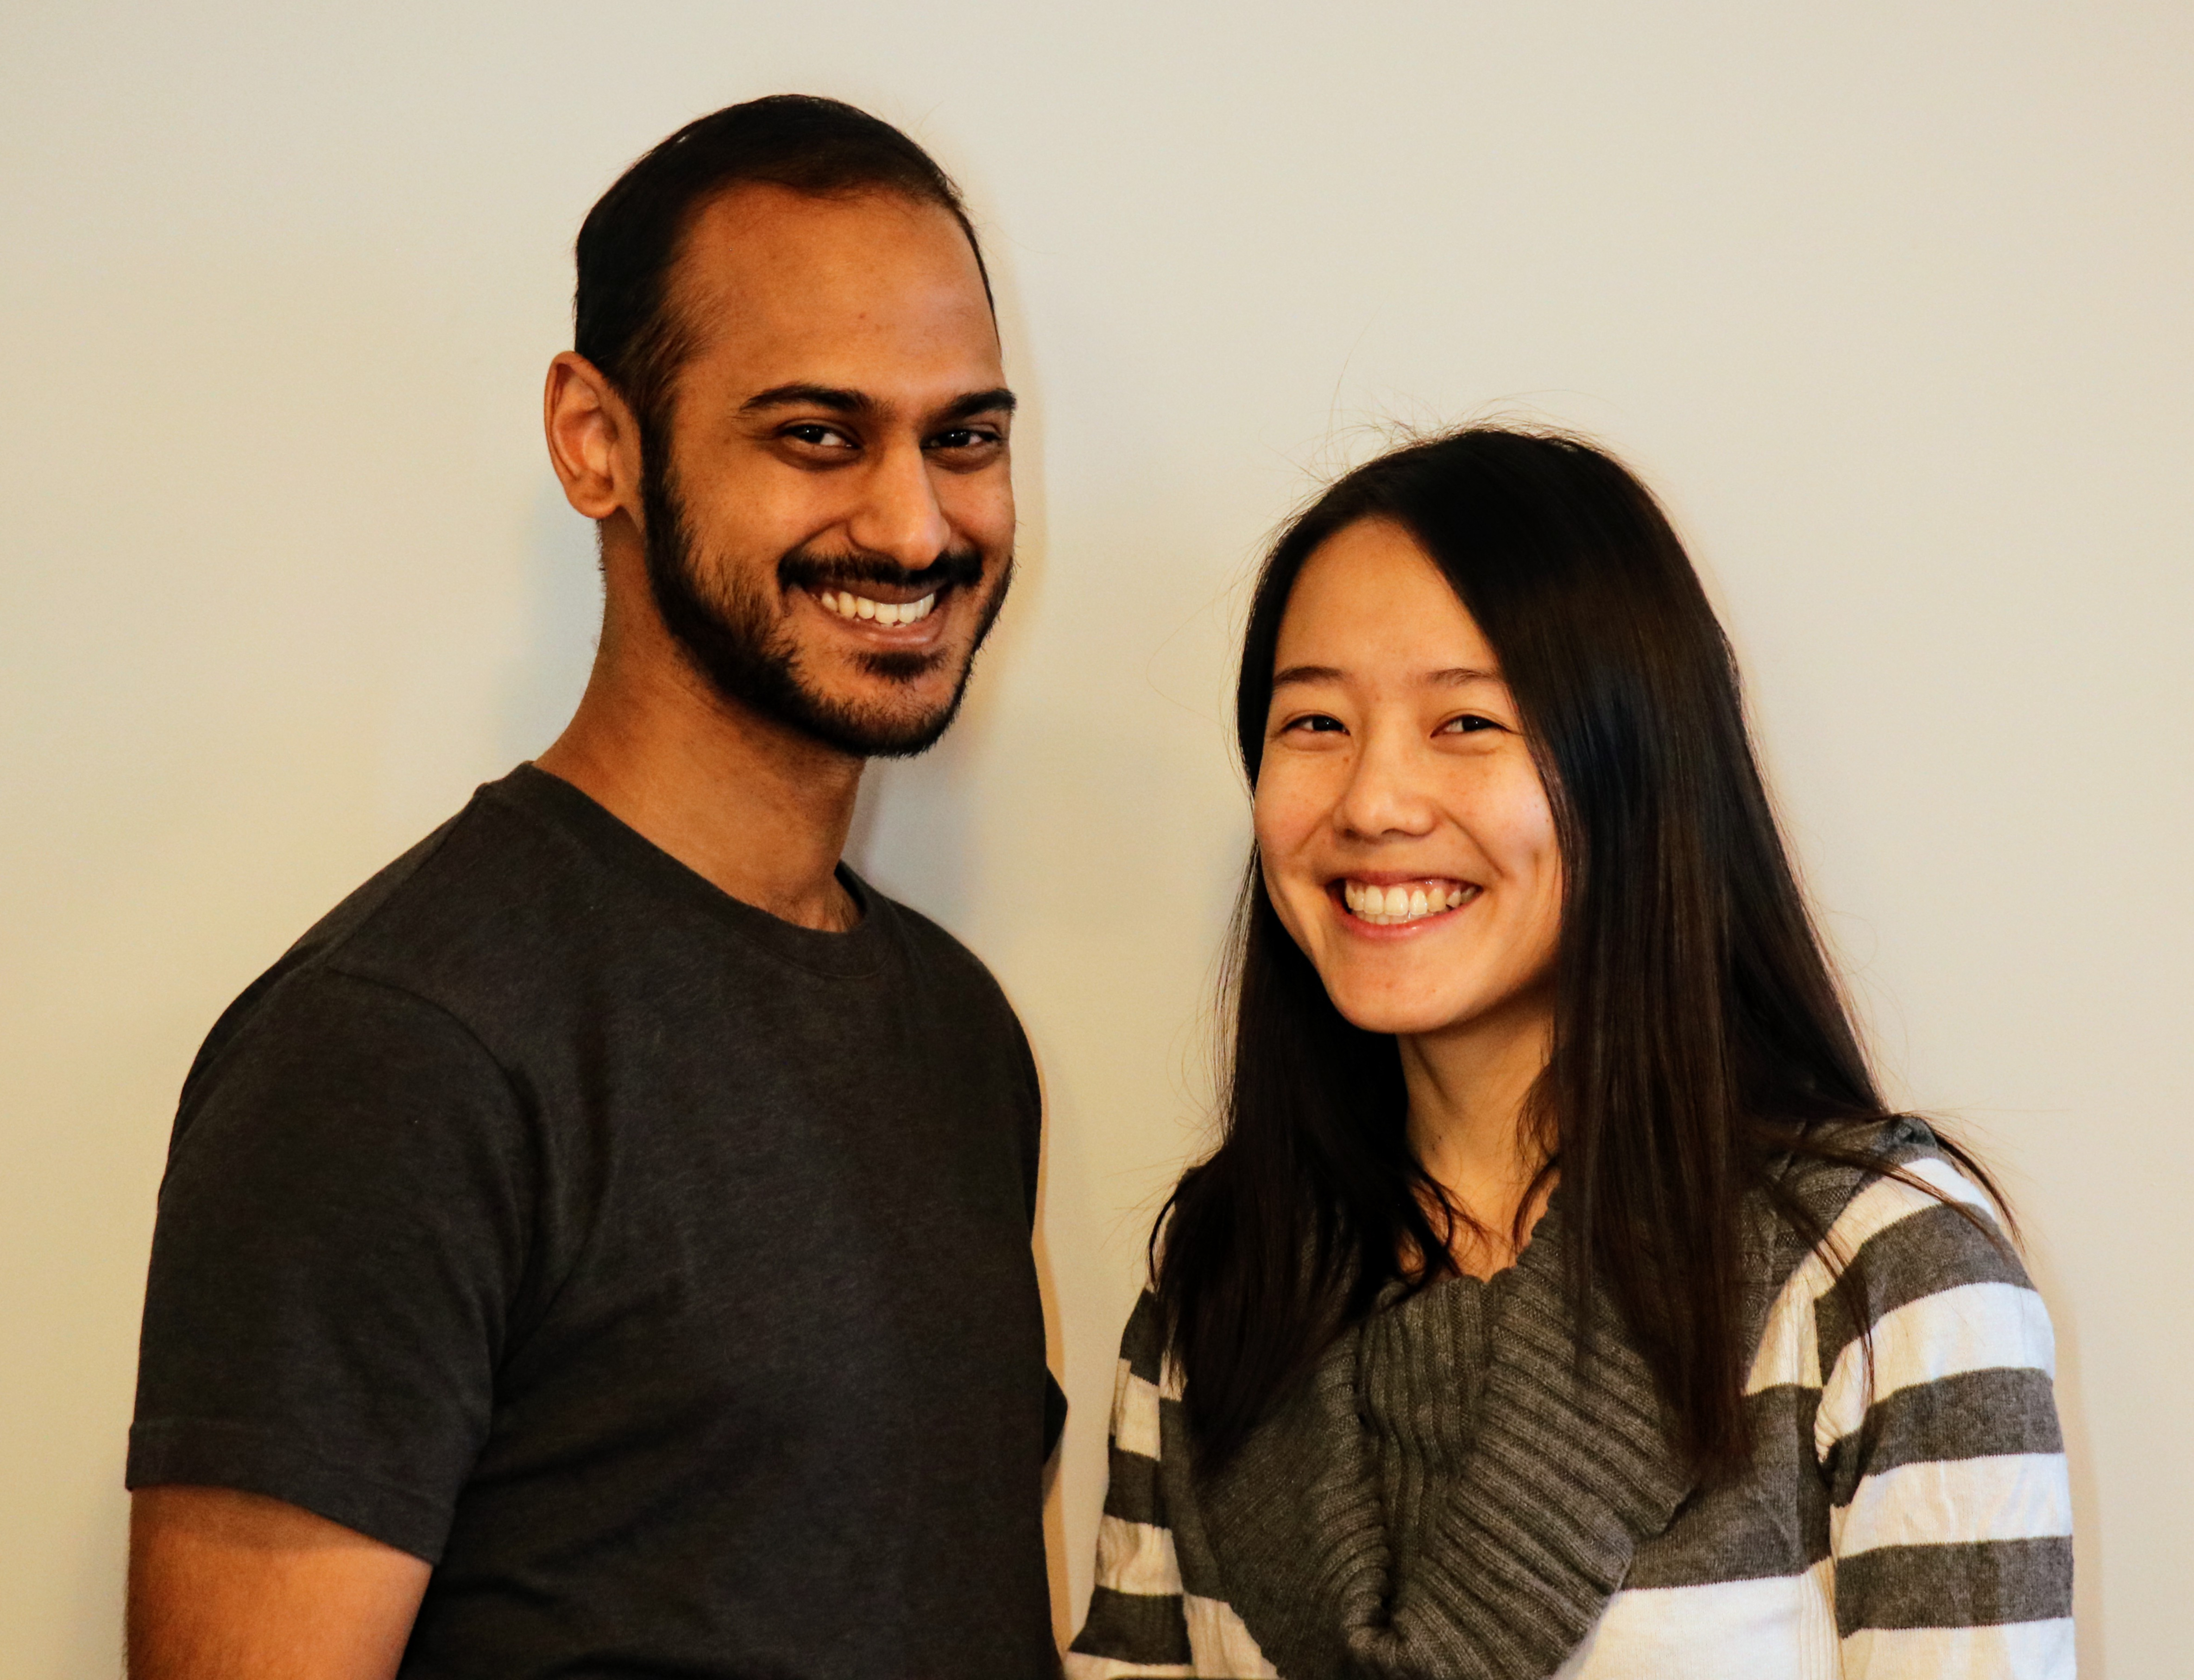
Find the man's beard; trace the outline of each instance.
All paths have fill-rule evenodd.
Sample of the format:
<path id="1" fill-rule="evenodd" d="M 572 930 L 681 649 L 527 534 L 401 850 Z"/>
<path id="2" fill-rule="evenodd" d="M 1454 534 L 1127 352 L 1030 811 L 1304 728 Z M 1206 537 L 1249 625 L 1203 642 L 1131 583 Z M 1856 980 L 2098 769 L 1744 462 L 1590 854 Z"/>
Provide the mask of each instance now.
<path id="1" fill-rule="evenodd" d="M 914 757 L 933 746 L 954 721 L 964 697 L 975 659 L 1003 603 L 1012 571 L 1010 556 L 987 602 L 949 701 L 913 716 L 841 702 L 806 682 L 796 650 L 763 594 L 727 567 L 718 569 L 721 583 L 713 590 L 705 585 L 694 562 L 692 529 L 669 470 L 650 468 L 642 487 L 646 573 L 658 613 L 689 658 L 720 693 L 840 751 L 862 758 Z M 873 553 L 825 557 L 795 547 L 777 563 L 777 582 L 781 591 L 825 590 L 865 583 L 918 590 L 975 589 L 982 581 L 982 555 L 973 549 L 945 551 L 925 568 L 913 572 Z M 864 651 L 857 660 L 872 676 L 908 684 L 933 671 L 951 655 L 940 646 L 926 651 Z"/>

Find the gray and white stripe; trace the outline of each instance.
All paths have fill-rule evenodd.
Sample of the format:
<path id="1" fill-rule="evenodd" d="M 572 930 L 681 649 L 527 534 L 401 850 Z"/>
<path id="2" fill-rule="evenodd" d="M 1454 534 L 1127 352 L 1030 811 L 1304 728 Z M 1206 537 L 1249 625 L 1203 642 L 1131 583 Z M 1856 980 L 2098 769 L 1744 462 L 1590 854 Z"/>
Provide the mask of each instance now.
<path id="1" fill-rule="evenodd" d="M 2049 1680 L 2073 1674 L 2071 1504 L 2053 1391 L 2053 1342 L 2046 1310 L 2013 1257 L 1934 1194 L 1878 1177 L 1850 1197 L 1821 1246 L 1798 1264 L 1772 1301 L 1746 1386 L 1759 1447 L 1744 1477 L 1692 1495 L 1662 1531 L 1637 1549 L 1623 1584 L 1559 1671 L 1561 1680 L 1826 1680 L 1990 1676 Z M 1186 1450 L 1178 1374 L 1162 1357 L 1162 1328 L 1152 1297 L 1144 1297 L 1124 1334 L 1113 1409 L 1111 1469 L 1089 1614 L 1066 1662 L 1071 1680 L 1167 1676 L 1228 1680 L 1277 1676 L 1199 1547 L 1185 1580 L 1162 1470 Z M 1942 1196 L 1990 1217 L 1984 1199 L 1949 1164 L 1930 1152 L 1907 1162 L 1906 1171 Z M 1868 1301 L 1866 1336 L 1832 1288 L 1831 1255 L 1858 1256 Z"/>

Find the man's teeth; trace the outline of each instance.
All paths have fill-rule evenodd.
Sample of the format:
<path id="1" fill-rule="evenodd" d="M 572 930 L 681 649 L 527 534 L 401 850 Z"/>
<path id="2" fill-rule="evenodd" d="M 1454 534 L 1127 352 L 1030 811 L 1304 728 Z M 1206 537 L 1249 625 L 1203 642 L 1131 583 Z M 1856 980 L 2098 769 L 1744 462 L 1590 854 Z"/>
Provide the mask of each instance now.
<path id="1" fill-rule="evenodd" d="M 1350 912 L 1375 925 L 1393 925 L 1439 914 L 1460 906 L 1478 889 L 1452 880 L 1430 880 L 1384 887 L 1344 879 L 1342 896 Z"/>
<path id="2" fill-rule="evenodd" d="M 817 598 L 825 608 L 844 618 L 870 620 L 886 626 L 914 623 L 927 616 L 933 609 L 937 597 L 934 592 L 911 602 L 896 603 L 880 601 L 847 591 L 820 591 Z"/>

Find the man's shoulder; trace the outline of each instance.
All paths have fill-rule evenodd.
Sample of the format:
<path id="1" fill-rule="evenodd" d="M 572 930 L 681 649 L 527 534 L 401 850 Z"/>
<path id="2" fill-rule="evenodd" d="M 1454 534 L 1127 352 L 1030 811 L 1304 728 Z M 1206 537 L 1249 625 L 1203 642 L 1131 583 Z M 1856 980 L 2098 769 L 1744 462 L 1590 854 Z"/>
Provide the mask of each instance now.
<path id="1" fill-rule="evenodd" d="M 480 1002 L 539 983 L 559 966 L 549 960 L 556 943 L 583 922 L 588 892 L 585 868 L 574 847 L 506 794 L 508 780 L 483 785 L 464 808 L 342 898 L 231 1004 L 204 1041 L 186 1085 L 195 1082 L 250 1027 L 278 1004 L 292 1013 L 313 1000 L 365 987 L 410 998 L 419 1014 L 439 1014 L 466 1026 Z"/>
<path id="2" fill-rule="evenodd" d="M 930 917 L 891 898 L 857 876 L 857 883 L 886 925 L 883 930 L 908 970 L 909 992 L 920 999 L 928 1036 L 951 1052 L 950 1061 L 964 1070 L 981 1068 L 1008 1081 L 1014 1105 L 1034 1122 L 1042 1107 L 1041 1079 L 1028 1037 L 1004 989 L 985 963 L 970 948 Z"/>
<path id="3" fill-rule="evenodd" d="M 933 982 L 941 984 L 962 1006 L 974 1000 L 995 1010 L 1001 1021 L 1019 1034 L 1019 1021 L 1001 985 L 985 962 L 961 940 L 927 914 L 887 895 L 864 878 L 856 877 L 862 891 L 888 923 L 890 934 L 902 947 L 905 960 Z"/>
<path id="4" fill-rule="evenodd" d="M 333 962 L 351 969 L 428 971 L 454 958 L 485 956 L 523 964 L 542 941 L 566 936 L 587 921 L 609 880 L 585 848 L 526 797 L 530 773 L 523 767 L 510 776 L 481 786 L 460 812 L 351 893 L 300 939 L 285 960 Z"/>

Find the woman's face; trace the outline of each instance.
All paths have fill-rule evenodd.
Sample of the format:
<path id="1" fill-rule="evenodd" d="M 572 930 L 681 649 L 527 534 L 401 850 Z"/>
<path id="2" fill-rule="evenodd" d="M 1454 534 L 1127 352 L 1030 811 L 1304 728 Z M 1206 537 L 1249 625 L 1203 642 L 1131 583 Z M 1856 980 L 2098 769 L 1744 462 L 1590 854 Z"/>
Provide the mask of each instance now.
<path id="1" fill-rule="evenodd" d="M 1255 806 L 1255 826 L 1267 890 L 1284 926 L 1312 960 L 1340 1013 L 1365 1030 L 1416 1036 L 1549 1016 L 1563 878 L 1550 805 L 1493 653 L 1468 612 L 1412 535 L 1383 519 L 1347 526 L 1317 549 L 1301 570 L 1282 620 Z"/>

